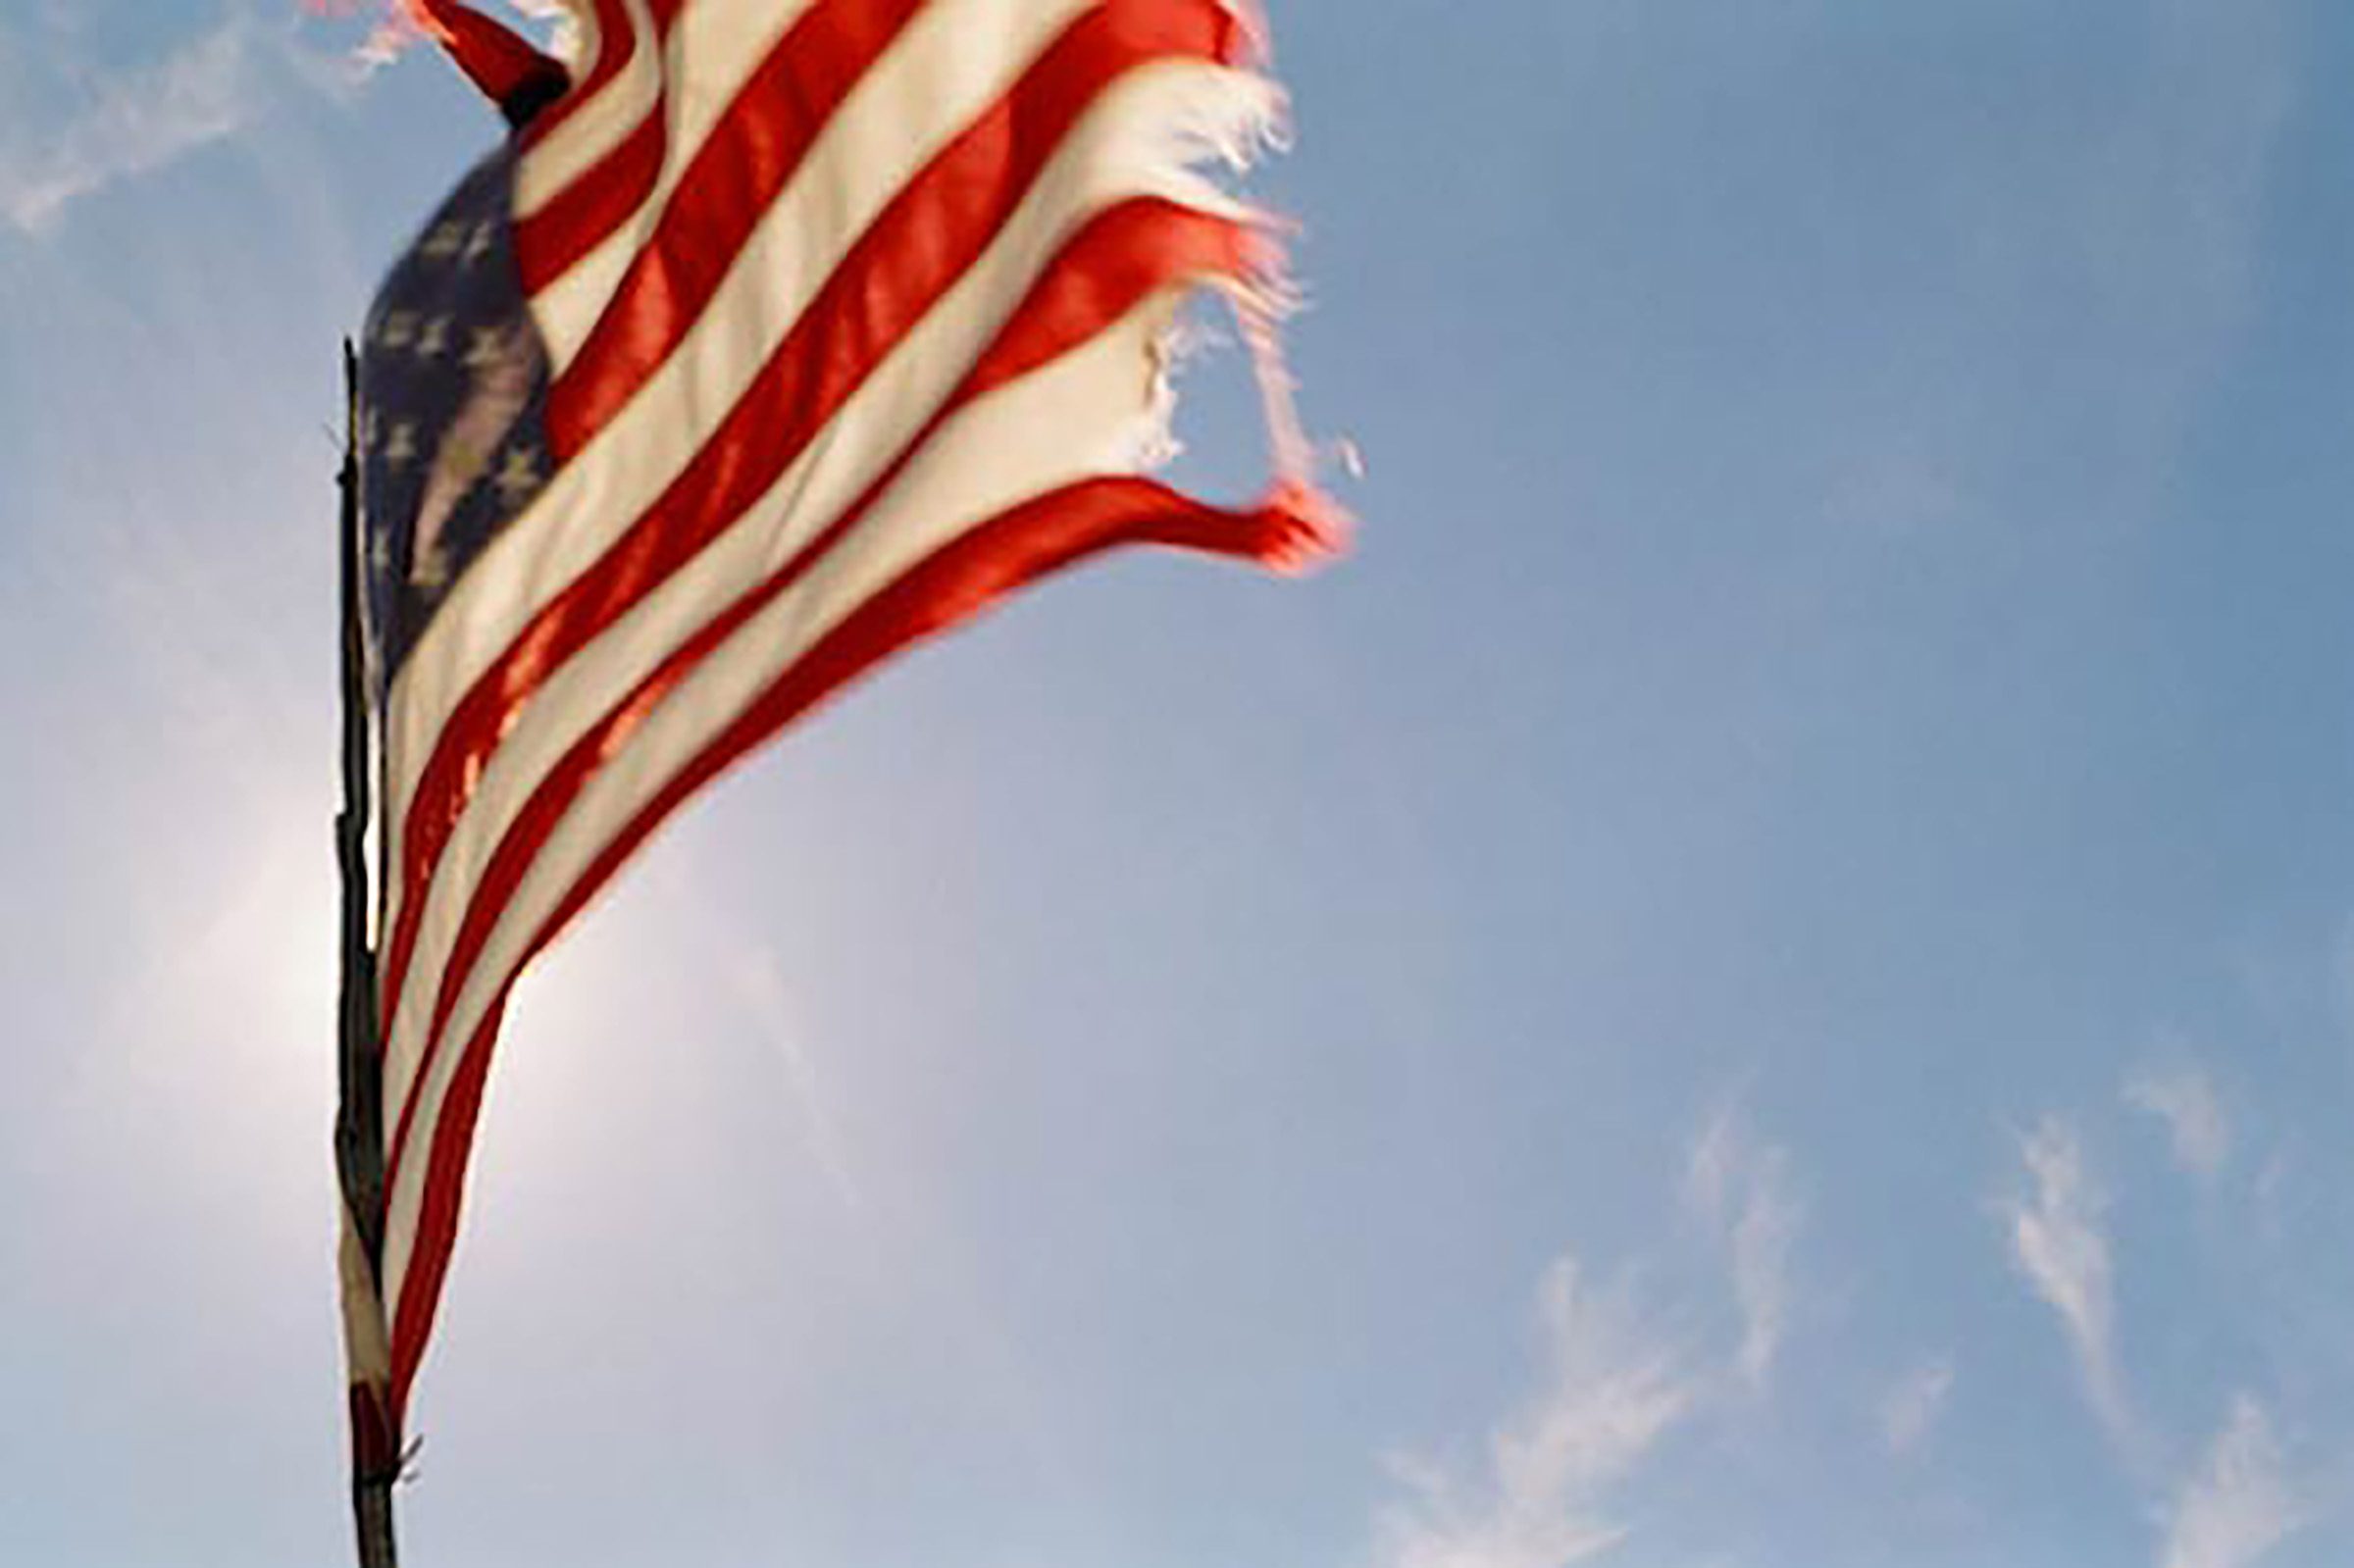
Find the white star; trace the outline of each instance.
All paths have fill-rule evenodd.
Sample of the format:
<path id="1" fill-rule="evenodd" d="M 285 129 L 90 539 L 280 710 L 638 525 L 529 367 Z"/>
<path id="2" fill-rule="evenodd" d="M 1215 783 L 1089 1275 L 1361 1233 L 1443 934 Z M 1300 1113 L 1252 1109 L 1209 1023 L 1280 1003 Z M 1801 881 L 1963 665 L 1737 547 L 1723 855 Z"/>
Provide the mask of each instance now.
<path id="1" fill-rule="evenodd" d="M 445 316 L 435 318 L 427 324 L 415 347 L 416 356 L 422 361 L 433 361 L 448 349 L 452 318 Z"/>
<path id="2" fill-rule="evenodd" d="M 488 253 L 491 248 L 492 225 L 487 220 L 476 225 L 467 242 L 461 260 L 463 266 L 471 267 Z"/>
<path id="3" fill-rule="evenodd" d="M 387 313 L 379 325 L 377 339 L 380 345 L 388 349 L 398 349 L 406 346 L 414 340 L 418 325 L 418 312 L 396 310 Z"/>
<path id="4" fill-rule="evenodd" d="M 492 482 L 510 509 L 517 507 L 539 487 L 541 481 L 537 464 L 537 453 L 529 446 L 508 450 L 500 472 Z"/>
<path id="5" fill-rule="evenodd" d="M 471 329 L 471 345 L 465 359 L 465 365 L 470 371 L 481 372 L 498 364 L 505 356 L 505 334 L 497 328 L 479 328 Z"/>
<path id="6" fill-rule="evenodd" d="M 396 471 L 418 458 L 415 423 L 403 421 L 393 427 L 384 457 L 386 466 Z"/>
<path id="7" fill-rule="evenodd" d="M 454 220 L 441 223 L 434 229 L 421 247 L 421 254 L 431 260 L 445 261 L 458 254 L 466 238 L 466 230 L 463 225 Z"/>
<path id="8" fill-rule="evenodd" d="M 442 448 L 442 466 L 450 470 L 479 476 L 487 466 L 488 456 L 482 448 L 481 443 L 460 429 L 445 438 Z"/>

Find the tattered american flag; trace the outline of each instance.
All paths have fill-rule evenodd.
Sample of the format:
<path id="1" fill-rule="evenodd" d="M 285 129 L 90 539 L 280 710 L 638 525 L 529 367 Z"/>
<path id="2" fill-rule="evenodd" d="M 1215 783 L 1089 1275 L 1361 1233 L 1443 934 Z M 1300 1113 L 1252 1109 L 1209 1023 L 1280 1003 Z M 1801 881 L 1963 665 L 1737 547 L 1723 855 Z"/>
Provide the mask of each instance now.
<path id="1" fill-rule="evenodd" d="M 564 66 L 450 0 L 408 5 L 522 127 L 464 182 L 392 274 L 365 329 L 358 407 L 368 644 L 382 739 L 384 896 L 378 920 L 384 1206 L 346 1228 L 346 1322 L 363 1444 L 395 1447 L 455 1244 L 472 1137 L 503 1007 L 520 973 L 676 806 L 723 768 L 896 648 L 961 621 L 1019 584 L 1117 543 L 1160 542 L 1295 568 L 1338 545 L 1340 520 L 1315 491 L 1271 337 L 1282 295 L 1272 226 L 1200 172 L 1246 156 L 1281 119 L 1258 17 L 1238 0 L 570 0 Z M 1205 284 L 1235 301 L 1266 385 L 1278 479 L 1262 504 L 1238 511 L 1203 506 L 1144 476 L 1165 443 L 1167 346 L 1184 296 Z"/>

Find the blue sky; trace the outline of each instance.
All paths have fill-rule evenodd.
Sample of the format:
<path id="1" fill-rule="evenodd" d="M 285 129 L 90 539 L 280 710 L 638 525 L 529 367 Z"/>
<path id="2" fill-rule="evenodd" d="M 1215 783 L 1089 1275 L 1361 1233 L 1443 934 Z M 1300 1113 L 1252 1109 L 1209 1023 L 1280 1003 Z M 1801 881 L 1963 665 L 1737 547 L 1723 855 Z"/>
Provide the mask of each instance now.
<path id="1" fill-rule="evenodd" d="M 2354 398 L 2354 18 L 2326 0 L 1828 1 L 1297 0 L 1274 7 L 1302 142 L 1261 185 L 1308 224 L 1295 354 L 1316 425 L 1364 448 L 1358 553 L 1306 585 L 1149 556 L 1098 567 L 887 673 L 717 788 L 525 985 L 487 1109 L 471 1227 L 416 1416 L 426 1443 L 403 1522 L 416 1562 L 1031 1568 L 2306 1568 L 2354 1551 L 2354 639 L 2348 629 Z M 299 21 L 274 0 L 0 0 L 0 1561 L 95 1568 L 314 1565 L 345 1551 L 331 1249 L 333 347 L 401 243 L 496 126 L 429 57 L 353 79 L 358 24 Z M 1246 374 L 1229 360 L 1192 377 L 1185 480 L 1240 493 L 1261 462 Z"/>

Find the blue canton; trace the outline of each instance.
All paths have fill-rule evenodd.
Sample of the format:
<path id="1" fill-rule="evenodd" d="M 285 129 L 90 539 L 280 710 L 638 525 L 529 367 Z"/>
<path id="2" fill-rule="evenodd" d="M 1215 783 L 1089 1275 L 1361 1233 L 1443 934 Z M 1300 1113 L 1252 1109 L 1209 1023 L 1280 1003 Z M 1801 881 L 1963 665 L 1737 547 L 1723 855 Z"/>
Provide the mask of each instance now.
<path id="1" fill-rule="evenodd" d="M 370 314 L 361 352 L 359 434 L 371 659 L 381 690 L 395 677 L 424 630 L 464 572 L 543 488 L 551 467 L 543 423 L 548 378 L 545 350 L 529 316 L 512 245 L 513 153 L 503 146 L 471 174 L 393 269 Z"/>

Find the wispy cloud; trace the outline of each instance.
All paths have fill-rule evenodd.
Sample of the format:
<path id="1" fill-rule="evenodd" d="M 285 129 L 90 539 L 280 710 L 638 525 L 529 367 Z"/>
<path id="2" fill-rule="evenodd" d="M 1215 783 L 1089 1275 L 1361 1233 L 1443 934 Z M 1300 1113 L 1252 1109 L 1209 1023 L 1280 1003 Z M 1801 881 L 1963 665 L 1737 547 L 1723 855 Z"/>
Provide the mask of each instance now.
<path id="1" fill-rule="evenodd" d="M 2078 1134 L 2065 1120 L 2051 1116 L 2021 1142 L 2021 1156 L 2033 1189 L 2012 1201 L 2008 1214 L 2014 1260 L 2032 1286 L 2061 1318 L 2094 1412 L 2113 1441 L 2129 1459 L 2140 1460 L 2144 1448 L 2116 1358 L 2113 1262 L 2104 1224 L 2106 1199 L 2087 1173 Z"/>
<path id="2" fill-rule="evenodd" d="M 1942 1416 L 1956 1380 L 1956 1371 L 1950 1359 L 1937 1358 L 1906 1374 L 1890 1390 L 1881 1406 L 1881 1434 L 1890 1452 L 1901 1455 L 1914 1451 L 1927 1437 Z"/>
<path id="3" fill-rule="evenodd" d="M 1756 1138 L 1736 1108 L 1712 1117 L 1692 1142 L 1681 1173 L 1680 1203 L 1701 1223 L 1740 1325 L 1730 1351 L 1701 1349 L 1663 1339 L 1658 1310 L 1639 1309 L 1626 1280 L 1595 1290 L 1566 1256 L 1548 1272 L 1538 1301 L 1546 1371 L 1522 1408 L 1489 1432 L 1485 1467 L 1471 1474 L 1419 1459 L 1393 1459 L 1390 1466 L 1410 1495 L 1381 1518 L 1382 1568 L 1566 1568 L 1609 1551 L 1628 1539 L 1613 1500 L 1675 1429 L 1723 1409 L 1734 1394 L 1764 1391 L 1789 1330 L 1794 1296 L 1790 1264 L 1806 1212 L 1794 1193 L 1789 1152 Z"/>
<path id="4" fill-rule="evenodd" d="M 2197 1065 L 2185 1064 L 2172 1068 L 2145 1070 L 2127 1082 L 2124 1092 L 2127 1103 L 2159 1119 L 2167 1127 L 2175 1162 L 2184 1172 L 2209 1181 L 2221 1174 L 2231 1153 L 2232 1134 L 2229 1119 L 2209 1076 Z"/>
<path id="5" fill-rule="evenodd" d="M 64 124 L 0 123 L 0 215 L 21 231 L 37 234 L 50 230 L 71 204 L 122 180 L 162 169 L 193 151 L 232 135 L 244 125 L 254 103 L 254 27 L 242 13 L 232 13 L 225 22 L 147 68 L 94 79 Z"/>
<path id="6" fill-rule="evenodd" d="M 2021 1155 L 2033 1191 L 2015 1199 L 2009 1212 L 2015 1261 L 2065 1325 L 2091 1406 L 2134 1480 L 2171 1495 L 2158 1514 L 2165 1528 L 2158 1568 L 2254 1568 L 2313 1517 L 2287 1472 L 2266 1409 L 2255 1397 L 2241 1393 L 2197 1464 L 2184 1473 L 2163 1451 L 2175 1445 L 2140 1426 L 2116 1355 L 2114 1266 L 2104 1220 L 2106 1198 L 2087 1172 L 2081 1142 L 2072 1124 L 2050 1116 L 2021 1142 Z M 2176 1155 L 2185 1168 L 2207 1176 L 2219 1170 L 2228 1148 L 2227 1127 L 2202 1075 L 2186 1072 L 2161 1077 L 2145 1075 L 2127 1086 L 2126 1100 L 2163 1118 L 2176 1137 Z"/>
<path id="7" fill-rule="evenodd" d="M 1547 1274 L 1539 1300 L 1547 1365 L 1543 1383 L 1523 1410 L 1490 1434 L 1489 1473 L 1468 1483 L 1430 1463 L 1398 1460 L 1393 1467 L 1415 1494 L 1384 1520 L 1386 1568 L 1559 1568 L 1588 1560 L 1622 1543 L 1629 1531 L 1610 1517 L 1610 1498 L 1695 1405 L 1701 1383 L 1678 1354 L 1645 1333 L 1623 1288 L 1599 1293 L 1586 1288 L 1572 1259 L 1562 1259 Z"/>
<path id="8" fill-rule="evenodd" d="M 1715 1236 L 1725 1256 L 1743 1327 L 1735 1363 L 1742 1380 L 1755 1391 L 1766 1385 L 1788 1329 L 1791 1304 L 1790 1262 L 1805 1212 L 1792 1191 L 1787 1151 L 1778 1145 L 1758 1143 L 1737 1111 L 1727 1110 L 1714 1117 L 1695 1142 L 1686 1168 L 1686 1201 Z"/>
<path id="9" fill-rule="evenodd" d="M 772 949 L 739 937 L 730 942 L 725 925 L 715 919 L 710 923 L 718 938 L 711 949 L 727 956 L 723 975 L 728 987 L 783 1066 L 811 1152 L 837 1195 L 850 1209 L 862 1209 L 866 1203 L 836 1118 L 828 1103 L 817 1064 L 796 1022 L 782 968 Z"/>
<path id="10" fill-rule="evenodd" d="M 2171 1510 L 2161 1568 L 2252 1568 L 2302 1526 L 2305 1512 L 2284 1473 L 2282 1454 L 2263 1407 L 2244 1394 L 2235 1399 L 2228 1420 L 2215 1438 L 2202 1466 L 2185 1481 Z"/>

